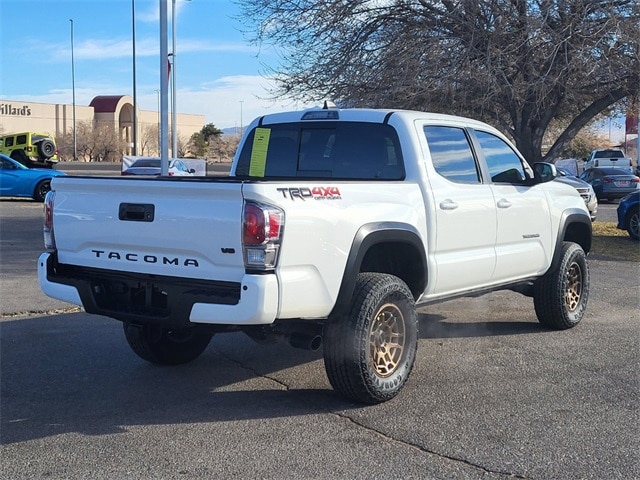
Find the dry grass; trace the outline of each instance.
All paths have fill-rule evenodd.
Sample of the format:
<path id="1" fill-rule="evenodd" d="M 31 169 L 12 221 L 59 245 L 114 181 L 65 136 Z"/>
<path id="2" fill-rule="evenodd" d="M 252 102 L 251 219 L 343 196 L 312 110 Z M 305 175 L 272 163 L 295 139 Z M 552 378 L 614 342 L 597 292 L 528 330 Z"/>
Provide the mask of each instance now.
<path id="1" fill-rule="evenodd" d="M 616 223 L 612 222 L 593 222 L 593 240 L 591 254 L 610 258 L 640 262 L 640 243 L 631 239 L 625 230 L 616 229 Z"/>

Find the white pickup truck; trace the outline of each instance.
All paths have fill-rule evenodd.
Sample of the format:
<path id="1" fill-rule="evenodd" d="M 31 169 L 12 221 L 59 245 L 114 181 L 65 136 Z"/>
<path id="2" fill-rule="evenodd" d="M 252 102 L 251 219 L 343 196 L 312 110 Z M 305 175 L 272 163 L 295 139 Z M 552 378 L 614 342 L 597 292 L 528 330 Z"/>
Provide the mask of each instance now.
<path id="1" fill-rule="evenodd" d="M 624 152 L 619 149 L 599 149 L 591 152 L 585 160 L 583 167 L 583 171 L 596 167 L 614 167 L 621 168 L 633 173 L 633 167 L 631 158 L 625 156 Z"/>
<path id="2" fill-rule="evenodd" d="M 418 325 L 416 307 L 461 296 L 471 296 L 506 288 L 531 296 L 538 320 L 549 328 L 568 329 L 581 322 L 590 290 L 586 256 L 591 246 L 591 221 L 584 202 L 573 187 L 552 181 L 556 174 L 552 164 L 535 164 L 533 169 L 499 131 L 483 123 L 459 117 L 409 111 L 320 108 L 261 116 L 246 129 L 228 177 L 106 178 L 65 176 L 55 178 L 45 204 L 45 241 L 47 250 L 39 259 L 39 283 L 48 296 L 83 306 L 86 311 L 122 320 L 126 339 L 137 356 L 155 364 L 177 364 L 193 360 L 205 350 L 213 334 L 241 331 L 258 341 L 286 340 L 295 347 L 317 349 L 322 345 L 327 375 L 334 389 L 352 401 L 373 404 L 392 399 L 406 383 L 416 356 Z"/>

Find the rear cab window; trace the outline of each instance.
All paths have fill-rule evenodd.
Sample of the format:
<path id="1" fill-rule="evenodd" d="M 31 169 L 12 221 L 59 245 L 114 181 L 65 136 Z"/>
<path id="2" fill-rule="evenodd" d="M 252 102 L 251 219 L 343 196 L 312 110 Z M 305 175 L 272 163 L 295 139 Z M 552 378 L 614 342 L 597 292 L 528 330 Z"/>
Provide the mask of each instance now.
<path id="1" fill-rule="evenodd" d="M 236 176 L 254 178 L 320 178 L 376 180 L 402 180 L 405 174 L 399 139 L 394 128 L 385 124 L 361 122 L 324 122 L 298 122 L 259 126 L 250 132 L 240 154 L 235 172 Z"/>

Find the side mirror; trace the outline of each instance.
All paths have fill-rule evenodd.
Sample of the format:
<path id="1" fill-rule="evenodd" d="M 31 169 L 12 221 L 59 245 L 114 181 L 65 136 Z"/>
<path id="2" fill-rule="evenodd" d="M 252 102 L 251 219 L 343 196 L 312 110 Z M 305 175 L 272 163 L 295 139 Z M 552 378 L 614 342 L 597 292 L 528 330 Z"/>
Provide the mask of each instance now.
<path id="1" fill-rule="evenodd" d="M 537 178 L 541 184 L 542 183 L 548 182 L 558 177 L 558 172 L 554 164 L 543 162 L 538 162 L 533 164 L 533 169 Z"/>

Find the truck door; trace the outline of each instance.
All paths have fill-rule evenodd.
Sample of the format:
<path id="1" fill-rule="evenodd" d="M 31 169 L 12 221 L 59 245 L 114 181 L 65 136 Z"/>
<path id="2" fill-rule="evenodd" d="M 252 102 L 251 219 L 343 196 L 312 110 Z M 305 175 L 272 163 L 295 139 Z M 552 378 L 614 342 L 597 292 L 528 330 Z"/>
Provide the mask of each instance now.
<path id="1" fill-rule="evenodd" d="M 486 284 L 491 280 L 495 266 L 496 216 L 493 193 L 490 185 L 482 182 L 480 170 L 470 144 L 470 139 L 464 129 L 451 126 L 423 126 L 431 158 L 431 164 L 436 172 L 429 172 L 429 182 L 434 201 L 435 217 L 435 245 L 433 249 L 434 259 L 437 267 L 436 284 L 432 285 L 430 293 L 440 295 Z"/>
<path id="2" fill-rule="evenodd" d="M 551 231 L 549 207 L 544 193 L 541 187 L 525 183 L 528 176 L 524 162 L 504 140 L 490 133 L 475 130 L 475 136 L 489 171 L 497 215 L 496 264 L 493 278 L 494 282 L 508 281 L 542 271 L 550 260 L 547 256 L 551 250 Z"/>

